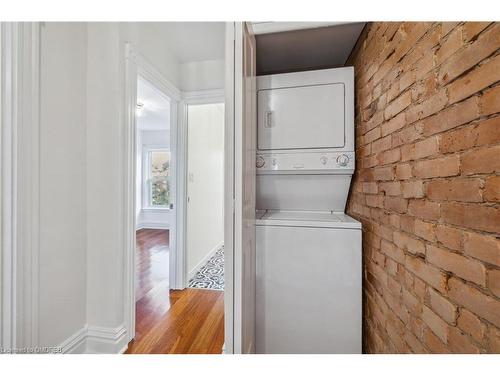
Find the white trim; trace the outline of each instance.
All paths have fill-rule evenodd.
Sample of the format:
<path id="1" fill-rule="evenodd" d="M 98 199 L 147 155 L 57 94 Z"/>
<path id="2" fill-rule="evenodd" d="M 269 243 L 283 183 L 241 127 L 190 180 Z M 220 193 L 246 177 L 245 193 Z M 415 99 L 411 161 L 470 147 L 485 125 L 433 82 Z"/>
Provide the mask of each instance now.
<path id="1" fill-rule="evenodd" d="M 125 345 L 135 337 L 135 274 L 136 220 L 136 134 L 137 130 L 136 121 L 137 82 L 139 76 L 147 80 L 152 84 L 169 99 L 171 105 L 170 118 L 170 129 L 171 139 L 176 140 L 177 134 L 177 110 L 178 102 L 181 98 L 181 93 L 171 82 L 164 78 L 160 72 L 141 55 L 133 49 L 131 44 L 127 43 L 125 49 L 125 100 L 124 104 L 125 110 L 124 168 L 124 194 L 123 198 L 124 216 L 123 222 L 125 255 L 123 284 L 124 292 L 124 314 L 126 338 Z M 177 251 L 176 225 L 175 220 L 170 225 L 169 231 L 174 234 L 170 239 L 169 266 L 169 282 L 172 288 L 176 288 L 176 275 Z M 177 189 L 177 167 L 176 142 L 170 147 L 171 155 L 171 175 L 175 182 L 171 187 L 171 192 L 174 208 L 170 210 L 175 218 L 178 204 Z"/>
<path id="2" fill-rule="evenodd" d="M 104 353 L 113 354 L 122 353 L 127 350 L 128 346 L 127 335 L 127 328 L 123 325 L 113 328 L 90 326 L 85 325 L 58 346 L 61 352 L 61 353 L 74 354 L 93 353 L 106 354 Z"/>
<path id="3" fill-rule="evenodd" d="M 224 244 L 225 248 L 224 261 L 224 276 L 225 280 L 224 303 L 224 330 L 225 334 L 224 353 L 230 354 L 234 354 L 234 121 L 235 89 L 234 85 L 235 75 L 235 23 L 231 22 L 226 22 L 225 75 L 225 140 L 224 155 L 225 163 L 224 176 L 225 180 L 224 193 Z"/>
<path id="4" fill-rule="evenodd" d="M 217 103 L 224 100 L 224 89 L 212 89 L 208 90 L 201 90 L 182 92 L 182 99 L 189 102 L 191 104 L 213 103 Z M 202 101 L 198 103 L 197 100 Z"/>
<path id="5" fill-rule="evenodd" d="M 107 353 L 113 354 L 118 353 L 122 353 L 128 348 L 127 329 L 125 325 L 123 325 L 110 329 L 106 327 L 90 326 L 87 329 L 87 340 L 86 353 L 96 353 L 100 354 Z"/>
<path id="6" fill-rule="evenodd" d="M 39 110 L 40 48 L 40 23 L 1 23 L 2 50 L 1 63 L 2 88 L 1 97 L 2 116 L 1 121 L 1 199 L 2 213 L 1 229 L 2 233 L 1 254 L 2 261 L 1 274 L 2 293 L 1 302 L 1 344 L 3 348 L 33 347 L 38 345 L 38 315 L 39 233 L 39 140 Z"/>
<path id="7" fill-rule="evenodd" d="M 58 346 L 63 354 L 68 353 L 75 354 L 86 353 L 87 327 L 88 326 L 84 326 L 84 327 L 77 331 Z"/>
<path id="8" fill-rule="evenodd" d="M 136 231 L 138 230 L 145 229 L 163 229 L 167 230 L 171 228 L 170 227 L 169 224 L 165 223 L 151 222 L 141 222 L 137 224 Z"/>
<path id="9" fill-rule="evenodd" d="M 187 279 L 188 281 L 195 276 L 198 271 L 209 261 L 224 244 L 224 242 L 223 241 L 218 244 L 205 255 L 202 260 L 189 271 Z"/>
<path id="10" fill-rule="evenodd" d="M 141 154 L 141 162 L 142 166 L 141 171 L 141 211 L 154 210 L 172 210 L 167 206 L 151 206 L 152 195 L 151 189 L 148 182 L 151 178 L 151 153 L 155 151 L 163 151 L 169 153 L 169 161 L 172 165 L 172 156 L 169 146 L 155 145 L 142 145 Z"/>
<path id="11" fill-rule="evenodd" d="M 251 22 L 252 28 L 255 35 L 261 34 L 276 33 L 289 31 L 305 29 L 311 29 L 318 28 L 322 27 L 335 26 L 352 23 L 353 22 Z"/>

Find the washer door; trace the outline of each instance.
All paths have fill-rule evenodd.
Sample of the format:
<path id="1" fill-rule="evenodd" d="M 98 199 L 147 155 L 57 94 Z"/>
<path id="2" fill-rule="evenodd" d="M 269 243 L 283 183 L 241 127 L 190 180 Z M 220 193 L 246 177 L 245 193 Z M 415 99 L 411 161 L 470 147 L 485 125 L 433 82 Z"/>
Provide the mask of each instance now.
<path id="1" fill-rule="evenodd" d="M 272 89 L 258 90 L 258 150 L 297 149 L 324 148 L 335 148 L 344 147 L 345 143 L 344 94 L 344 84 L 339 83 Z"/>

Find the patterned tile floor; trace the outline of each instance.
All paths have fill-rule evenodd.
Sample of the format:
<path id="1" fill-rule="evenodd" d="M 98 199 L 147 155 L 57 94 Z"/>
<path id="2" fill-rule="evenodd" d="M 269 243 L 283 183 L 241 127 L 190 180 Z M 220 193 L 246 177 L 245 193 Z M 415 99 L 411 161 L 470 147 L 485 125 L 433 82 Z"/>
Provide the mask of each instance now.
<path id="1" fill-rule="evenodd" d="M 205 265 L 201 267 L 194 277 L 190 281 L 189 279 L 188 288 L 193 288 L 219 290 L 224 291 L 224 247 L 221 247 L 215 254 L 212 258 L 209 259 Z"/>

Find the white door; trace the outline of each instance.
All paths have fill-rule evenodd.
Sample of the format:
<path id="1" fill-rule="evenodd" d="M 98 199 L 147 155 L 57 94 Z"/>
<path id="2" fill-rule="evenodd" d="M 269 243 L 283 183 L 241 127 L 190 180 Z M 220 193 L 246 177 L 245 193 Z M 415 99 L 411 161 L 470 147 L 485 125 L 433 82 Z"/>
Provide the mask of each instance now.
<path id="1" fill-rule="evenodd" d="M 246 23 L 228 23 L 226 27 L 226 127 L 225 206 L 225 263 L 226 267 L 225 310 L 225 349 L 227 353 L 253 353 L 255 349 L 255 160 L 256 138 L 256 89 L 255 66 L 255 40 L 250 25 Z"/>

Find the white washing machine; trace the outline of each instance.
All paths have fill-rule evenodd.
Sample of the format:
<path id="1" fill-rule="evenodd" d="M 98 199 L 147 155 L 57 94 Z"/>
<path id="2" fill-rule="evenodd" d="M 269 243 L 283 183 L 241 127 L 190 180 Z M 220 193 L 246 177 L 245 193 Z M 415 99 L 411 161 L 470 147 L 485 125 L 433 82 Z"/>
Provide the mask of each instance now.
<path id="1" fill-rule="evenodd" d="M 353 73 L 352 67 L 258 77 L 258 113 L 256 197 L 257 212 L 256 231 L 256 353 L 361 353 L 362 302 L 361 269 L 361 224 L 344 213 L 350 183 L 354 168 Z"/>

